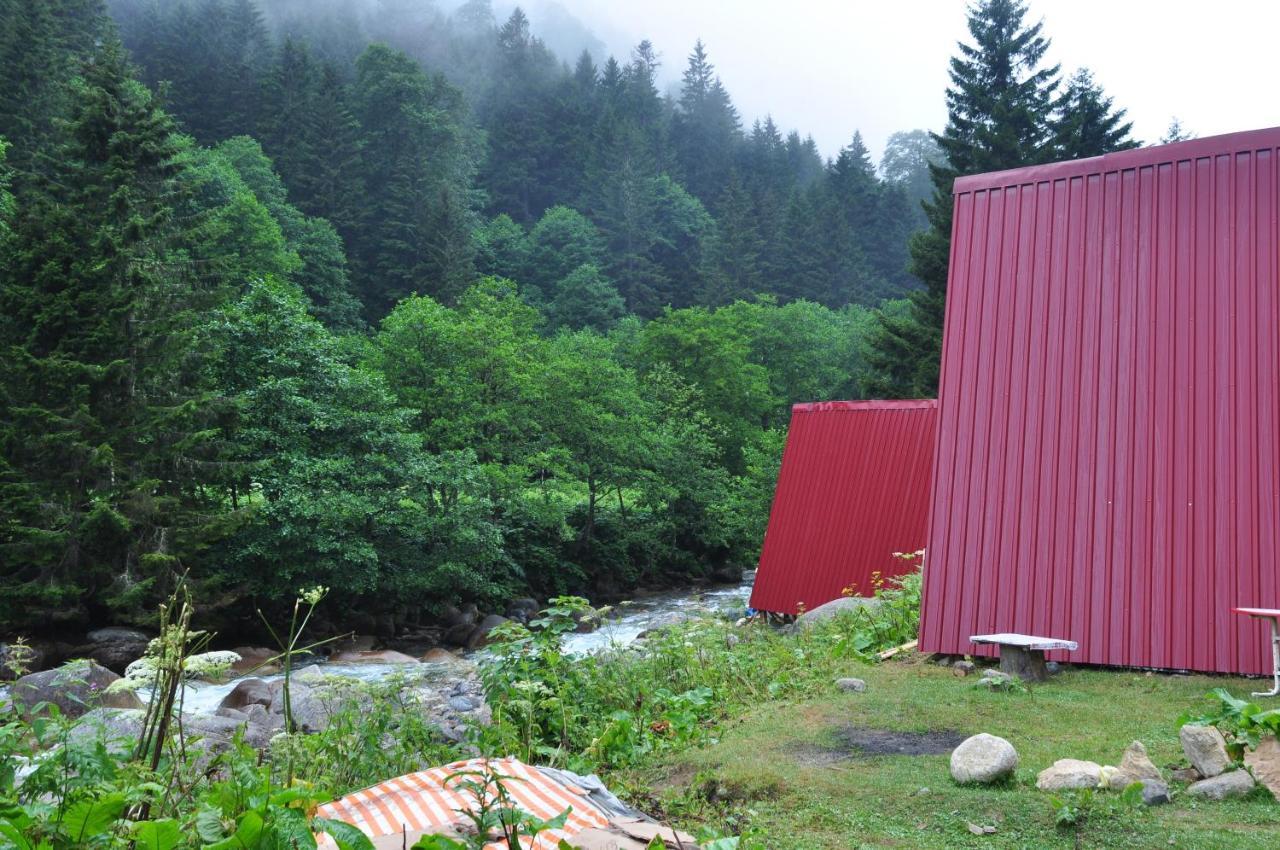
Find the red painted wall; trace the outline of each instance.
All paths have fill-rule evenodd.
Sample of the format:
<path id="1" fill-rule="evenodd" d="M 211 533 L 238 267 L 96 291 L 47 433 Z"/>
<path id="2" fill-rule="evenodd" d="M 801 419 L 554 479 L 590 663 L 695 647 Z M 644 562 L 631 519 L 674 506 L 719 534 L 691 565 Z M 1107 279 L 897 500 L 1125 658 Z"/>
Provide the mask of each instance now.
<path id="1" fill-rule="evenodd" d="M 1277 546 L 1280 530 L 1280 137 L 1279 127 L 957 180 L 921 645 L 923 651 L 973 652 L 969 634 L 1014 631 L 1077 640 L 1081 650 L 1060 657 L 1097 664 L 1252 673 L 1268 672 L 1271 660 L 1262 624 L 1230 613 L 1234 605 L 1280 607 Z"/>
<path id="2" fill-rule="evenodd" d="M 853 586 L 860 595 L 872 594 L 873 571 L 888 577 L 912 568 L 891 555 L 896 551 L 908 552 L 922 548 L 925 538 L 936 416 L 935 400 L 830 402 L 794 405 L 775 495 L 750 604 L 760 610 L 795 614 L 801 604 L 808 610 L 840 596 L 845 587 Z"/>

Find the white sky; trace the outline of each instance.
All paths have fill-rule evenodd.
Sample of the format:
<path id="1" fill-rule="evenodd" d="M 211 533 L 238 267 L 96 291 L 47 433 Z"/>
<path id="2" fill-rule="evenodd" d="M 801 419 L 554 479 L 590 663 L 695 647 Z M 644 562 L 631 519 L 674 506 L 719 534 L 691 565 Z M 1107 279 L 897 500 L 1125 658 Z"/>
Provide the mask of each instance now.
<path id="1" fill-rule="evenodd" d="M 746 125 L 770 112 L 781 129 L 813 134 L 825 156 L 833 155 L 859 128 L 877 159 L 890 132 L 920 127 L 937 130 L 945 123 L 944 93 L 948 64 L 957 40 L 967 36 L 963 0 L 558 0 L 586 24 L 622 59 L 636 42 L 647 36 L 661 52 L 663 83 L 677 80 L 696 37 L 702 38 Z M 1062 62 L 1064 73 L 1086 65 L 1119 106 L 1127 107 L 1137 138 L 1154 143 L 1176 114 L 1186 128 L 1201 136 L 1280 125 L 1280 68 L 1280 0 L 1165 0 L 1030 0 L 1029 18 L 1043 18 L 1051 43 L 1049 62 Z M 536 2 L 529 4 L 536 30 Z"/>

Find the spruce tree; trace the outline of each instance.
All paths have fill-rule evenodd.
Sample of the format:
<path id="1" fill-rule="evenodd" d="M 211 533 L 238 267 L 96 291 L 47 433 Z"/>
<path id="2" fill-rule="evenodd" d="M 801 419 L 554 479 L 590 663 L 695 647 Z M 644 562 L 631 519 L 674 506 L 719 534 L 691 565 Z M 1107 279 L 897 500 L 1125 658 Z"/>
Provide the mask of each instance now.
<path id="1" fill-rule="evenodd" d="M 698 39 L 689 58 L 672 127 L 673 147 L 684 185 L 705 203 L 713 206 L 728 182 L 736 149 L 741 141 L 741 126 L 738 114 L 707 56 L 703 43 Z"/>
<path id="2" fill-rule="evenodd" d="M 182 141 L 149 92 L 130 76 L 120 47 L 108 41 L 85 66 L 71 93 L 72 107 L 55 175 L 23 196 L 0 296 L 5 371 L 0 379 L 6 425 L 0 432 L 0 555 L 3 559 L 0 620 L 20 623 L 51 608 L 84 614 L 83 603 L 130 612 L 164 583 L 198 545 L 204 531 L 205 497 L 197 471 L 206 440 L 206 405 L 192 364 L 194 315 L 219 294 L 195 285 L 180 249 L 183 235 L 172 213 L 182 184 Z"/>
<path id="3" fill-rule="evenodd" d="M 890 396 L 928 396 L 936 393 L 945 305 L 952 216 L 952 185 L 958 176 L 1017 167 L 1044 161 L 1053 155 L 1051 122 L 1059 68 L 1041 66 L 1050 41 L 1042 35 L 1042 23 L 1026 23 L 1027 5 L 1019 0 L 981 0 L 968 11 L 969 43 L 960 42 L 958 54 L 952 58 L 947 92 L 948 120 L 944 133 L 935 136 L 946 161 L 929 165 L 935 192 L 926 207 L 930 228 L 911 239 L 911 271 L 925 284 L 925 290 L 912 293 L 912 308 L 905 316 L 881 314 L 870 358 L 874 376 L 868 383 L 871 393 Z"/>
<path id="4" fill-rule="evenodd" d="M 1057 113 L 1053 122 L 1053 145 L 1055 159 L 1075 159 L 1096 156 L 1115 151 L 1138 147 L 1140 143 L 1130 137 L 1133 122 L 1125 120 L 1126 110 L 1114 108 L 1113 98 L 1107 96 L 1088 70 L 1081 68 L 1067 80 L 1063 93 L 1057 104 Z"/>

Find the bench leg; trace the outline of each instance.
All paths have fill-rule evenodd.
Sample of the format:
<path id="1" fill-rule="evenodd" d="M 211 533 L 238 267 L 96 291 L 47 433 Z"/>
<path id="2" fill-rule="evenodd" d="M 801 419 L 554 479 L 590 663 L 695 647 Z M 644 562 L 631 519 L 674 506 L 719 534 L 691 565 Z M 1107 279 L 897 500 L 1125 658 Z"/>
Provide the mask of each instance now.
<path id="1" fill-rule="evenodd" d="M 1266 692 L 1254 692 L 1251 696 L 1268 697 L 1280 695 L 1280 622 L 1275 618 L 1270 618 L 1272 638 L 1273 672 L 1273 690 Z"/>
<path id="2" fill-rule="evenodd" d="M 1002 645 L 1000 649 L 1000 667 L 1001 671 L 1028 681 L 1039 682 L 1045 681 L 1050 677 L 1046 665 L 1044 652 L 1039 650 L 1031 650 L 1020 647 Z"/>

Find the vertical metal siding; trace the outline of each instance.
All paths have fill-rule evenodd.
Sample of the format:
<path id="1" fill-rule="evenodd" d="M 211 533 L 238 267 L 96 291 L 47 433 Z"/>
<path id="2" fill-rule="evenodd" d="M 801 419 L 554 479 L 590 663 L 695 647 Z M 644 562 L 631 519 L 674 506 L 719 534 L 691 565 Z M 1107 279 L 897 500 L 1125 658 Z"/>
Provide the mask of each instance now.
<path id="1" fill-rule="evenodd" d="M 1086 663 L 1249 673 L 1269 670 L 1267 640 L 1257 623 L 1230 613 L 1236 605 L 1279 607 L 1280 443 L 1280 134 L 1279 127 L 957 180 L 921 640 L 924 651 L 973 652 L 969 634 L 1013 630 L 1078 640 L 1082 648 L 1068 657 Z"/>
<path id="2" fill-rule="evenodd" d="M 796 614 L 802 604 L 808 610 L 840 596 L 843 589 L 852 585 L 859 594 L 870 595 L 875 571 L 887 577 L 902 573 L 905 563 L 892 557 L 894 551 L 913 551 L 923 547 L 926 535 L 936 416 L 935 400 L 909 401 L 830 402 L 794 405 L 776 491 L 750 604 L 756 609 Z"/>

